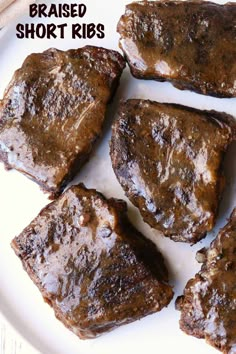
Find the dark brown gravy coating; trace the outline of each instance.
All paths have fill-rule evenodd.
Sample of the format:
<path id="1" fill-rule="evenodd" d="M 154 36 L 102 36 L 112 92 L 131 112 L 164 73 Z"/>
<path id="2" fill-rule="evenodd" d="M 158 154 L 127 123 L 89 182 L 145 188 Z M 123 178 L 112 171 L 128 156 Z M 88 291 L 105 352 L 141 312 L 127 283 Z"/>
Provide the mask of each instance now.
<path id="1" fill-rule="evenodd" d="M 236 209 L 234 209 L 228 224 L 221 230 L 215 240 L 213 240 L 208 250 L 203 250 L 201 257 L 204 261 L 200 272 L 196 274 L 194 278 L 188 281 L 184 291 L 184 295 L 178 298 L 176 303 L 177 309 L 181 311 L 180 328 L 185 332 L 198 338 L 205 338 L 207 342 L 221 351 L 226 354 L 234 354 L 236 351 Z"/>
<path id="2" fill-rule="evenodd" d="M 205 1 L 141 1 L 128 4 L 124 15 L 120 19 L 117 29 L 121 37 L 120 46 L 129 64 L 132 73 L 135 77 L 145 79 L 154 79 L 160 81 L 171 81 L 178 89 L 189 89 L 204 94 L 220 97 L 236 97 L 236 91 L 236 3 L 221 5 Z"/>
<path id="3" fill-rule="evenodd" d="M 91 338 L 119 326 L 160 310 L 169 303 L 173 296 L 172 288 L 167 284 L 168 274 L 162 255 L 158 252 L 155 245 L 136 230 L 127 219 L 127 207 L 124 201 L 112 199 L 106 200 L 103 195 L 94 190 L 88 190 L 82 184 L 70 188 L 56 200 L 44 208 L 40 213 L 22 233 L 12 241 L 12 247 L 20 258 L 26 271 L 40 290 L 44 298 L 53 308 L 57 317 L 71 330 L 82 338 Z"/>
<path id="4" fill-rule="evenodd" d="M 57 195 L 73 177 L 83 163 L 87 160 L 95 140 L 101 133 L 107 104 L 112 97 L 118 85 L 120 77 L 125 65 L 124 59 L 118 52 L 98 47 L 87 46 L 82 48 L 69 50 L 64 52 L 56 49 L 49 49 L 42 53 L 32 54 L 27 57 L 20 69 L 16 71 L 4 95 L 3 101 L 0 101 L 0 159 L 4 161 L 7 168 L 14 168 L 28 176 L 41 185 L 42 188 L 53 195 Z"/>
<path id="5" fill-rule="evenodd" d="M 111 158 L 114 171 L 126 194 L 135 206 L 139 208 L 144 220 L 151 226 L 161 231 L 167 236 L 176 241 L 195 243 L 205 236 L 206 232 L 213 228 L 224 183 L 224 179 L 222 175 L 222 160 L 229 143 L 235 138 L 235 123 L 233 118 L 227 114 L 210 111 L 203 111 L 173 104 L 162 104 L 146 100 L 131 99 L 121 104 L 117 119 L 114 124 L 111 142 Z"/>

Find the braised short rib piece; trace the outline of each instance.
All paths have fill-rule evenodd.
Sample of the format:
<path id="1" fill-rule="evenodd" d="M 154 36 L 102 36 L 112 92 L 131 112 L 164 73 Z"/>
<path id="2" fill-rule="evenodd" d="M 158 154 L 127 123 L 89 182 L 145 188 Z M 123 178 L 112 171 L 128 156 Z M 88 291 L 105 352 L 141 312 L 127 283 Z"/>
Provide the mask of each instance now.
<path id="1" fill-rule="evenodd" d="M 92 338 L 123 324 L 131 322 L 149 314 L 159 311 L 170 302 L 173 296 L 172 288 L 167 284 L 168 275 L 162 255 L 158 252 L 155 245 L 136 230 L 129 222 L 126 215 L 126 202 L 119 200 L 111 199 L 107 200 L 95 190 L 87 190 L 82 184 L 70 188 L 56 200 L 44 208 L 40 213 L 22 233 L 12 241 L 12 247 L 20 258 L 26 271 L 42 293 L 45 300 L 53 307 L 56 317 L 62 321 L 66 327 L 82 338 Z"/>
<path id="2" fill-rule="evenodd" d="M 120 77 L 125 65 L 124 58 L 117 52 L 97 47 L 87 46 L 82 48 L 65 51 L 54 49 L 49 49 L 42 53 L 32 54 L 27 57 L 20 69 L 16 71 L 0 103 L 0 159 L 4 161 L 7 168 L 14 168 L 23 173 L 35 181 L 46 191 L 50 193 L 52 197 L 60 193 L 77 172 L 83 163 L 87 160 L 96 139 L 100 135 L 105 116 L 107 104 L 111 99 L 118 85 Z"/>
<path id="3" fill-rule="evenodd" d="M 230 3 L 222 5 L 205 1 L 139 1 L 127 5 L 125 13 L 121 18 L 118 25 L 118 31 L 120 35 L 120 46 L 129 64 L 132 73 L 135 77 L 143 79 L 152 79 L 160 81 L 171 81 L 178 89 L 189 89 L 204 94 L 220 97 L 236 97 L 236 67 L 235 63 L 236 51 L 236 3 Z"/>
<path id="4" fill-rule="evenodd" d="M 111 142 L 111 158 L 114 171 L 126 194 L 133 204 L 139 208 L 145 222 L 162 232 L 173 240 L 194 243 L 200 240 L 209 231 L 213 228 L 224 183 L 222 164 L 224 153 L 230 143 L 235 137 L 235 120 L 227 114 L 210 111 L 203 111 L 173 104 L 163 104 L 146 100 L 133 99 L 121 104 L 117 119 L 114 124 Z"/>
<path id="5" fill-rule="evenodd" d="M 181 310 L 180 328 L 185 332 L 198 338 L 205 338 L 207 342 L 221 351 L 226 354 L 231 354 L 235 353 L 236 347 L 236 210 L 235 208 L 228 223 L 219 233 L 215 240 L 213 240 L 209 248 L 199 252 L 197 257 L 203 264 L 200 272 L 196 274 L 194 278 L 188 281 L 184 291 L 184 295 L 178 298 L 176 303 L 177 309 Z"/>

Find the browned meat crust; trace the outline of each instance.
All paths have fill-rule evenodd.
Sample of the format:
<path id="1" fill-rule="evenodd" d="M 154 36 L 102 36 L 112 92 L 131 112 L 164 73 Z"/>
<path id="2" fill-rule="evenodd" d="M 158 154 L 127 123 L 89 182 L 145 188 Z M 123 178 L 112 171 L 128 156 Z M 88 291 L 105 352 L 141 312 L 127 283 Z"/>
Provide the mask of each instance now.
<path id="1" fill-rule="evenodd" d="M 111 99 L 118 85 L 120 77 L 125 65 L 124 59 L 118 52 L 98 47 L 87 46 L 82 48 L 69 50 L 64 52 L 56 49 L 49 49 L 42 53 L 32 54 L 27 57 L 20 69 L 16 71 L 10 83 L 5 92 L 4 98 L 0 105 L 0 159 L 4 161 L 7 168 L 14 168 L 23 173 L 38 183 L 46 191 L 55 196 L 61 192 L 65 186 L 74 176 L 83 163 L 87 160 L 95 140 L 101 133 L 107 104 Z"/>
<path id="2" fill-rule="evenodd" d="M 118 117 L 114 124 L 111 142 L 111 158 L 114 171 L 126 194 L 133 204 L 139 208 L 144 220 L 151 226 L 162 231 L 167 236 L 176 241 L 195 243 L 205 236 L 206 232 L 213 228 L 224 181 L 222 174 L 222 160 L 229 143 L 235 138 L 235 123 L 233 118 L 227 114 L 210 111 L 203 111 L 173 104 L 162 104 L 145 100 L 132 99 L 121 104 Z"/>
<path id="3" fill-rule="evenodd" d="M 234 209 L 228 224 L 221 230 L 215 240 L 213 240 L 208 250 L 202 250 L 200 254 L 203 264 L 200 272 L 196 274 L 194 278 L 188 281 L 184 291 L 184 295 L 177 298 L 176 307 L 181 311 L 180 328 L 185 332 L 198 338 L 205 338 L 207 342 L 221 351 L 226 354 L 231 354 L 235 353 L 236 347 L 236 209 Z"/>
<path id="4" fill-rule="evenodd" d="M 171 81 L 178 89 L 189 89 L 204 94 L 220 97 L 236 97 L 236 67 L 235 63 L 236 51 L 236 3 L 221 5 L 205 1 L 139 1 L 127 5 L 125 14 L 121 17 L 117 29 L 121 36 L 120 45 L 129 64 L 132 73 L 135 77 L 145 79 L 154 79 L 160 81 Z"/>
<path id="5" fill-rule="evenodd" d="M 91 338 L 119 326 L 160 310 L 169 303 L 173 296 L 172 288 L 167 284 L 168 275 L 163 258 L 152 242 L 144 238 L 129 222 L 126 215 L 126 205 L 124 201 L 112 199 L 106 200 L 104 196 L 94 190 L 88 190 L 83 185 L 73 186 L 52 203 L 43 209 L 40 213 L 22 233 L 12 241 L 12 247 L 20 258 L 26 271 L 40 290 L 44 298 L 53 308 L 57 317 L 71 330 L 82 338 Z"/>

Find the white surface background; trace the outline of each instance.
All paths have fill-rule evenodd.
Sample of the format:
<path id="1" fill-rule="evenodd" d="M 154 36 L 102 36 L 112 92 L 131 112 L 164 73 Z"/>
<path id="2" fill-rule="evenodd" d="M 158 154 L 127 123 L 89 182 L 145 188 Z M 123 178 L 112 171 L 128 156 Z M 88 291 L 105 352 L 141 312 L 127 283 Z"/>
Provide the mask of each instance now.
<path id="1" fill-rule="evenodd" d="M 133 353 L 140 354 L 145 352 L 150 353 L 213 354 L 218 352 L 202 341 L 188 336 L 179 330 L 178 322 L 179 314 L 174 308 L 174 301 L 165 309 L 159 313 L 147 317 L 128 325 L 123 326 L 94 340 L 81 341 L 61 324 L 54 316 L 52 309 L 43 302 L 41 295 L 22 268 L 21 264 L 10 247 L 10 242 L 15 235 L 19 234 L 48 202 L 47 197 L 40 191 L 38 186 L 16 171 L 6 172 L 0 163 L 0 311 L 22 336 L 43 354 L 108 354 Z M 230 113 L 236 117 L 236 99 L 218 99 L 195 94 L 187 91 L 180 91 L 172 87 L 171 84 L 137 80 L 132 78 L 127 67 L 122 77 L 121 84 L 115 98 L 108 111 L 107 120 L 102 139 L 98 142 L 90 160 L 84 167 L 73 182 L 83 181 L 87 187 L 96 188 L 108 197 L 116 197 L 126 199 L 122 190 L 116 179 L 111 167 L 108 144 L 110 137 L 110 125 L 115 116 L 118 103 L 120 99 L 134 98 L 147 98 L 162 102 L 175 102 L 202 109 L 214 109 Z M 69 37 L 63 40 L 18 40 L 15 35 L 15 23 L 24 21 L 32 23 L 32 19 L 26 16 L 16 20 L 14 24 L 3 29 L 0 33 L 0 98 L 14 71 L 22 64 L 25 57 L 32 52 L 39 52 L 51 47 L 62 49 L 67 49 L 80 47 L 86 44 L 91 44 L 118 50 L 118 35 L 116 31 L 116 25 L 128 1 L 124 0 L 113 1 L 109 0 L 84 0 L 88 10 L 86 16 L 80 22 L 100 22 L 105 24 L 105 39 L 79 40 L 73 40 Z M 227 180 L 227 184 L 216 225 L 212 233 L 203 241 L 192 247 L 188 245 L 174 242 L 158 235 L 157 231 L 153 230 L 141 220 L 138 210 L 129 203 L 129 214 L 131 219 L 146 236 L 153 239 L 165 257 L 170 274 L 170 282 L 174 286 L 175 296 L 181 294 L 188 279 L 194 275 L 200 268 L 195 259 L 195 254 L 197 250 L 209 244 L 217 232 L 219 227 L 223 226 L 235 203 L 236 189 L 236 166 L 235 162 L 236 144 L 232 144 L 227 154 L 225 166 Z M 45 20 L 40 19 L 33 22 L 54 22 L 54 18 Z M 64 23 L 65 19 L 61 19 L 57 22 Z M 70 22 L 76 22 L 75 18 Z"/>

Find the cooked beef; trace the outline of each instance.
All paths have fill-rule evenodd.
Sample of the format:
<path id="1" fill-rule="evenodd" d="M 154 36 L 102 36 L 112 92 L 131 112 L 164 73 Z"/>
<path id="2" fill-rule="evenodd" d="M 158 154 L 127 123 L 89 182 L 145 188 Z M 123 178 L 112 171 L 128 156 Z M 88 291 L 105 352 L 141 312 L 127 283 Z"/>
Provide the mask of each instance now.
<path id="1" fill-rule="evenodd" d="M 104 196 L 94 190 L 88 190 L 82 184 L 70 188 L 56 200 L 44 208 L 40 213 L 22 233 L 12 241 L 12 246 L 22 262 L 24 267 L 41 292 L 44 298 L 53 308 L 57 317 L 71 330 L 82 338 L 91 338 L 125 323 L 130 322 L 160 310 L 169 303 L 173 295 L 171 287 L 167 284 L 168 275 L 162 255 L 158 252 L 155 245 L 136 230 L 129 222 L 126 215 L 126 205 L 124 201 L 112 199 L 106 200 Z"/>
<path id="2" fill-rule="evenodd" d="M 118 52 L 97 47 L 88 46 L 79 49 L 64 51 L 49 49 L 42 53 L 32 54 L 27 57 L 20 69 L 16 71 L 10 83 L 5 92 L 3 100 L 0 104 L 0 159 L 4 161 L 7 168 L 14 168 L 25 174 L 41 185 L 43 189 L 55 196 L 62 191 L 65 186 L 73 177 L 81 166 L 87 159 L 96 138 L 100 135 L 105 115 L 106 106 L 112 97 L 118 85 L 120 76 L 125 65 L 124 60 Z"/>
<path id="3" fill-rule="evenodd" d="M 225 353 L 235 354 L 236 344 L 236 209 L 234 209 L 228 224 L 221 230 L 215 240 L 213 240 L 208 250 L 203 249 L 200 253 L 200 257 L 203 262 L 200 272 L 196 274 L 194 278 L 188 281 L 184 291 L 184 295 L 177 298 L 176 305 L 177 309 L 181 310 L 180 328 L 185 332 L 198 338 L 205 338 L 208 343 Z"/>
<path id="4" fill-rule="evenodd" d="M 122 103 L 117 119 L 114 124 L 111 142 L 111 158 L 114 171 L 126 194 L 133 204 L 139 208 L 144 220 L 152 227 L 162 231 L 165 235 L 176 241 L 182 241 L 194 243 L 200 240 L 214 225 L 219 202 L 224 183 L 224 179 L 222 175 L 222 159 L 227 146 L 235 136 L 235 123 L 233 118 L 227 114 L 210 111 L 204 111 L 173 104 L 162 104 L 145 100 L 133 100 Z"/>
<path id="5" fill-rule="evenodd" d="M 236 51 L 236 3 L 230 3 L 221 5 L 205 1 L 139 1 L 127 5 L 125 14 L 121 17 L 117 29 L 121 36 L 120 45 L 126 57 L 133 75 L 138 78 L 153 79 L 160 81 L 171 81 L 178 89 L 189 89 L 204 94 L 220 97 L 236 97 L 236 67 L 235 63 Z"/>

